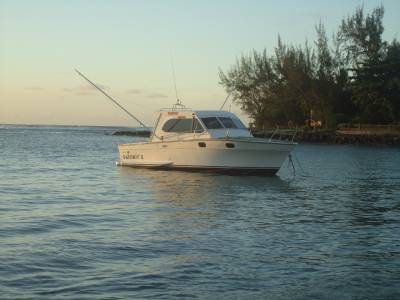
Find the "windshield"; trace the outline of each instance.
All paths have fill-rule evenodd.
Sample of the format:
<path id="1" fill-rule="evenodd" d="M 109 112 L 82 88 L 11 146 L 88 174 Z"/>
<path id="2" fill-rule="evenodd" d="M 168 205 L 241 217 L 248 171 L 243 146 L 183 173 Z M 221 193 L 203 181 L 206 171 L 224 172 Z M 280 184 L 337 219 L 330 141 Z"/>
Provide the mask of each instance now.
<path id="1" fill-rule="evenodd" d="M 243 129 L 247 129 L 247 127 L 242 123 L 240 119 L 238 119 L 234 118 L 233 121 L 236 125 L 237 127 L 238 128 Z"/>
<path id="2" fill-rule="evenodd" d="M 202 122 L 203 122 L 207 129 L 225 129 L 223 128 L 230 129 L 247 129 L 245 125 L 237 118 L 221 117 L 203 117 L 205 118 L 201 118 Z"/>
<path id="3" fill-rule="evenodd" d="M 189 133 L 192 132 L 198 133 L 204 131 L 203 127 L 202 126 L 197 119 L 189 118 L 186 119 L 170 119 L 163 125 L 162 129 L 165 133 L 166 132 Z"/>
<path id="4" fill-rule="evenodd" d="M 222 124 L 220 123 L 216 117 L 208 117 L 204 118 L 201 118 L 202 121 L 207 128 L 208 129 L 219 129 L 224 128 Z"/>
<path id="5" fill-rule="evenodd" d="M 236 128 L 237 128 L 237 127 L 231 118 L 223 117 L 219 117 L 217 118 L 221 121 L 225 128 L 229 129 Z"/>

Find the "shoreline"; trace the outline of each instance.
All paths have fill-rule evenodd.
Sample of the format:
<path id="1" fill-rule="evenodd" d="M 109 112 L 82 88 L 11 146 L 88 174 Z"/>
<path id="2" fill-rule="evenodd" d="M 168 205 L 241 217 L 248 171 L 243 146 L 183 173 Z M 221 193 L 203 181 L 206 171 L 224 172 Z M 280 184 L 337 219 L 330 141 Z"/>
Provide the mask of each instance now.
<path id="1" fill-rule="evenodd" d="M 314 143 L 346 145 L 346 144 L 353 145 L 383 146 L 400 146 L 400 133 L 376 132 L 363 131 L 325 130 L 321 130 L 319 131 L 298 131 L 294 137 L 293 141 L 303 143 Z M 290 132 L 286 131 L 281 133 L 265 132 L 253 132 L 254 137 L 266 138 L 270 138 L 273 136 L 274 139 L 291 140 L 295 131 Z"/>

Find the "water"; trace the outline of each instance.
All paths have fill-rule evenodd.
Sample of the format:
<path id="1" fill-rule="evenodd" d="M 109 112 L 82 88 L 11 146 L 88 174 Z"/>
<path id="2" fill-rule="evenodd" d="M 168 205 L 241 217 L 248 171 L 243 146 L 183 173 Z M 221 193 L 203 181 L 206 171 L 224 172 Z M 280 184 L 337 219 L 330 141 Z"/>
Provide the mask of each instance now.
<path id="1" fill-rule="evenodd" d="M 286 162 L 277 177 L 236 177 L 207 174 L 138 170 L 114 166 L 118 155 L 117 144 L 135 140 L 131 137 L 110 136 L 114 128 L 0 126 L 0 299 L 153 299 L 190 298 L 213 299 L 400 299 L 400 149 L 321 145 L 299 145 L 295 152 L 304 170 L 297 169 L 295 180 Z"/>

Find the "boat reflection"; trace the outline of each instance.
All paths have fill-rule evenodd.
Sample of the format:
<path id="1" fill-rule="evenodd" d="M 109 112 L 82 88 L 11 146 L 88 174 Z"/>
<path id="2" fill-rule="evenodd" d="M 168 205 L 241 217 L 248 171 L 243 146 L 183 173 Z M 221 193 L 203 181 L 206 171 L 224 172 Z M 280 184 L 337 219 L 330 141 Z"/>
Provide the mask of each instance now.
<path id="1" fill-rule="evenodd" d="M 186 207 L 192 207 L 209 203 L 220 203 L 229 202 L 239 194 L 243 197 L 246 194 L 256 194 L 268 195 L 268 191 L 279 189 L 289 189 L 289 183 L 277 176 L 271 177 L 243 176 L 231 176 L 208 173 L 202 173 L 178 171 L 168 171 L 131 168 L 118 168 L 122 184 L 137 188 L 139 183 L 144 191 L 152 194 L 155 200 L 170 201 L 176 205 L 180 205 Z"/>
<path id="2" fill-rule="evenodd" d="M 288 183 L 278 177 L 246 177 L 219 175 L 207 173 L 196 173 L 177 171 L 159 171 L 125 167 L 118 170 L 122 187 L 132 194 L 131 205 L 137 206 L 140 211 L 139 215 L 147 215 L 139 222 L 146 232 L 151 232 L 152 238 L 147 242 L 157 242 L 166 240 L 173 241 L 185 241 L 195 239 L 196 234 L 201 232 L 200 236 L 227 227 L 234 226 L 235 221 L 241 220 L 245 223 L 254 216 L 263 212 L 259 209 L 265 207 L 266 202 L 279 203 L 276 195 L 280 195 L 282 191 L 289 188 Z M 225 222 L 229 219 L 233 222 Z M 137 217 L 133 214 L 132 219 Z"/>

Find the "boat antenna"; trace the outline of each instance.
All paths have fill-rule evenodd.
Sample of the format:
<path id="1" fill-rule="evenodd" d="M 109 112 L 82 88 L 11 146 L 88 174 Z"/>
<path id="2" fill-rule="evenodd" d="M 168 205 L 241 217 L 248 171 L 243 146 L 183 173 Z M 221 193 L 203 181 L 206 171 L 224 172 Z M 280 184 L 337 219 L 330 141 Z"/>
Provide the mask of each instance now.
<path id="1" fill-rule="evenodd" d="M 148 128 L 146 125 L 137 118 L 121 105 L 114 99 L 98 86 L 90 80 L 78 70 L 76 68 L 75 70 L 79 76 L 80 75 L 83 78 L 91 85 L 99 91 L 116 105 L 142 126 L 146 128 Z"/>
<path id="2" fill-rule="evenodd" d="M 220 112 L 222 110 L 225 105 L 231 94 L 229 92 L 227 96 L 225 99 L 225 100 L 220 108 Z"/>
<path id="3" fill-rule="evenodd" d="M 175 105 L 176 106 L 183 106 L 178 96 L 178 94 L 176 82 L 175 70 L 174 66 L 173 57 L 171 54 L 171 64 L 173 80 L 175 92 L 176 97 L 176 101 L 177 101 Z"/>

